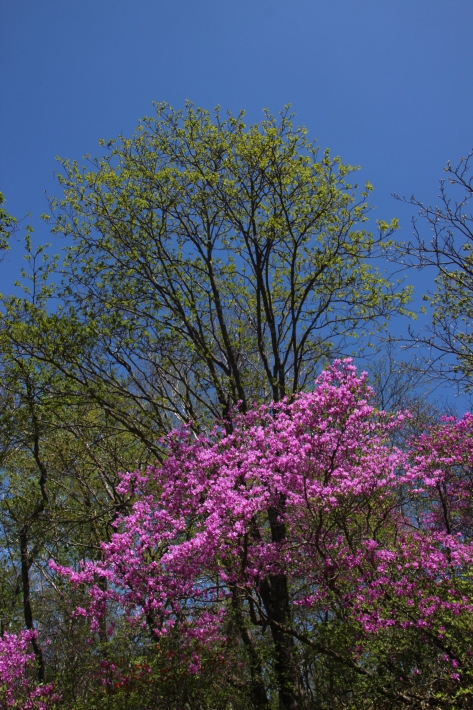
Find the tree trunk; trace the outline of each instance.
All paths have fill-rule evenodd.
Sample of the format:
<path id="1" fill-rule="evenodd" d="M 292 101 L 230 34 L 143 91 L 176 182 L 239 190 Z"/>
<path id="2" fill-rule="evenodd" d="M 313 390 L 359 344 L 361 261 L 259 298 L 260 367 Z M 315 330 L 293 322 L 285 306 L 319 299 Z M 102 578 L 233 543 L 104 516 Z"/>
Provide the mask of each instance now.
<path id="1" fill-rule="evenodd" d="M 241 600 L 237 589 L 233 587 L 232 594 L 232 606 L 235 623 L 245 648 L 249 662 L 251 679 L 250 696 L 255 710 L 268 710 L 269 704 L 261 666 L 261 662 L 257 652 L 251 632 L 246 626 L 241 608 Z"/>
<path id="2" fill-rule="evenodd" d="M 281 627 L 290 626 L 291 622 L 287 576 L 281 573 L 271 575 L 260 585 L 260 592 L 271 631 L 275 653 L 275 663 L 274 668 L 279 688 L 279 703 L 281 710 L 304 710 L 307 706 L 307 697 L 303 683 L 302 676 L 298 668 L 294 638 L 281 631 Z M 273 543 L 280 543 L 285 539 L 286 533 L 285 526 L 280 518 L 285 506 L 285 500 L 281 497 L 279 508 L 270 508 L 268 513 Z"/>
<path id="3" fill-rule="evenodd" d="M 25 525 L 20 532 L 21 576 L 22 580 L 23 602 L 24 616 L 26 628 L 30 631 L 34 631 L 33 615 L 32 611 L 30 595 L 30 587 L 29 572 L 32 562 L 30 559 L 28 551 L 28 529 Z M 45 679 L 45 671 L 43 655 L 37 639 L 33 637 L 32 645 L 36 660 L 37 670 L 37 678 L 38 682 L 43 683 Z"/>

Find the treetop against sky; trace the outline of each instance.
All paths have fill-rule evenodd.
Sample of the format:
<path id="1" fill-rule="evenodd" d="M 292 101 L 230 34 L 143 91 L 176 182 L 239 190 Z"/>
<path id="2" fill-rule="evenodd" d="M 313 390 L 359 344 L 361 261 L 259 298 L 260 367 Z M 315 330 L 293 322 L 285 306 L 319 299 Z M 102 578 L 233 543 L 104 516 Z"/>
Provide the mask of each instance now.
<path id="1" fill-rule="evenodd" d="M 44 229 L 37 218 L 48 209 L 45 195 L 57 194 L 55 155 L 74 159 L 96 151 L 97 139 L 132 133 L 139 117 L 150 112 L 151 101 L 166 101 L 180 109 L 187 98 L 210 110 L 218 104 L 235 112 L 245 107 L 250 122 L 259 121 L 263 106 L 275 113 L 290 102 L 301 121 L 324 149 L 327 145 L 347 163 L 363 166 L 362 178 L 373 182 L 379 218 L 401 217 L 404 238 L 409 234 L 409 211 L 392 202 L 391 193 L 416 194 L 421 200 L 435 200 L 438 178 L 447 159 L 454 161 L 471 148 L 472 98 L 468 90 L 473 52 L 469 36 L 473 13 L 470 0 L 454 0 L 447 4 L 438 0 L 385 0 L 316 2 L 297 0 L 292 3 L 244 0 L 236 6 L 211 0 L 197 5 L 183 1 L 156 4 L 153 0 L 106 0 L 71 3 L 59 0 L 4 2 L 0 34 L 0 58 L 3 68 L 3 102 L 0 111 L 0 154 L 1 184 L 10 213 L 20 218 L 30 211 L 39 240 L 46 241 Z M 13 252 L 2 268 L 3 283 L 11 289 L 21 252 Z"/>

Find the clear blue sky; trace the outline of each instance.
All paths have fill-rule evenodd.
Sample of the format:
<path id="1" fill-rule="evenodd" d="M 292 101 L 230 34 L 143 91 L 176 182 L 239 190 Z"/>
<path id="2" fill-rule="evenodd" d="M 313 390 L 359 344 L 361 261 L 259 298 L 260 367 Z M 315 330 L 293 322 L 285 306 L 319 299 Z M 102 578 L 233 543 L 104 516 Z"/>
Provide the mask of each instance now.
<path id="1" fill-rule="evenodd" d="M 182 108 L 187 98 L 203 108 L 246 109 L 249 121 L 259 121 L 263 106 L 276 113 L 286 103 L 292 103 L 298 123 L 305 124 L 323 148 L 328 146 L 346 162 L 362 165 L 362 176 L 376 186 L 372 199 L 380 219 L 400 216 L 404 240 L 410 235 L 410 210 L 392 200 L 393 191 L 435 202 L 445 161 L 455 161 L 473 147 L 473 0 L 238 0 L 172 0 L 0 0 L 0 49 L 2 80 L 0 115 L 0 189 L 5 193 L 7 211 L 21 218 L 28 211 L 39 241 L 46 241 L 49 233 L 37 216 L 48 209 L 45 195 L 60 192 L 54 179 L 55 155 L 79 159 L 86 153 L 98 153 L 97 139 L 132 133 L 140 117 L 152 112 L 151 101 L 167 101 L 175 108 Z M 0 267 L 1 291 L 8 291 L 19 266 L 19 245 Z"/>

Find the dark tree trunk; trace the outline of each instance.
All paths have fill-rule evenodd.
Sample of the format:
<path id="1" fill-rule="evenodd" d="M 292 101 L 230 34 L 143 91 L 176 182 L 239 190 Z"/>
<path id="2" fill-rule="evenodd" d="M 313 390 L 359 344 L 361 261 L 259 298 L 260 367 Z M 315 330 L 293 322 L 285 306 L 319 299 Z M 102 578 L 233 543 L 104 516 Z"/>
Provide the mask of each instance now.
<path id="1" fill-rule="evenodd" d="M 246 627 L 241 607 L 241 600 L 237 589 L 235 587 L 232 592 L 232 600 L 233 616 L 239 633 L 246 651 L 249 663 L 251 679 L 250 696 L 255 710 L 268 710 L 269 704 L 261 666 L 261 662 L 254 644 L 254 641 L 250 630 Z"/>
<path id="2" fill-rule="evenodd" d="M 21 576 L 22 580 L 23 604 L 24 616 L 26 628 L 30 631 L 34 631 L 33 614 L 31 605 L 29 572 L 32 562 L 29 555 L 28 548 L 28 529 L 25 525 L 20 532 Z M 41 684 L 45 679 L 45 671 L 43 655 L 37 639 L 33 637 L 32 645 L 36 660 L 37 670 L 37 679 Z"/>
<path id="3" fill-rule="evenodd" d="M 260 592 L 271 631 L 275 653 L 275 663 L 274 668 L 279 688 L 279 701 L 281 710 L 304 710 L 307 706 L 307 698 L 301 674 L 298 668 L 294 638 L 283 631 L 282 628 L 290 626 L 291 622 L 290 603 L 287 576 L 283 573 L 270 575 L 260 586 Z M 284 522 L 280 521 L 285 505 L 285 500 L 281 497 L 279 508 L 270 508 L 268 514 L 273 542 L 280 543 L 285 539 L 286 533 Z"/>

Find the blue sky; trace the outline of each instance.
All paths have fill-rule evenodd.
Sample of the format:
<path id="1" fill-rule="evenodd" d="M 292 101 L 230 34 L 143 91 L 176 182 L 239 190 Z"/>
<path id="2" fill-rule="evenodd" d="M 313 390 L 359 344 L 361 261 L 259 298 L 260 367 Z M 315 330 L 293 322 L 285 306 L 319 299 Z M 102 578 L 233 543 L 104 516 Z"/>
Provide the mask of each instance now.
<path id="1" fill-rule="evenodd" d="M 473 32 L 473 0 L 313 0 L 242 0 L 235 2 L 221 0 L 0 0 L 0 59 L 2 71 L 2 96 L 0 110 L 0 189 L 5 194 L 7 211 L 21 218 L 29 211 L 39 242 L 51 237 L 37 216 L 48 209 L 45 194 L 60 193 L 54 177 L 56 155 L 72 158 L 99 153 L 98 138 L 132 133 L 140 117 L 152 112 L 151 101 L 165 101 L 180 109 L 187 98 L 203 108 L 246 109 L 249 122 L 260 120 L 263 106 L 274 112 L 291 102 L 299 123 L 305 125 L 323 148 L 328 147 L 345 162 L 362 166 L 361 179 L 369 179 L 375 187 L 371 202 L 377 206 L 376 218 L 401 218 L 400 238 L 407 239 L 411 233 L 409 208 L 393 201 L 393 191 L 435 203 L 446 160 L 456 161 L 473 147 Z M 9 292 L 21 261 L 21 245 L 16 245 L 0 268 L 1 292 Z M 419 293 L 427 287 L 427 279 L 412 273 L 409 277 Z"/>

